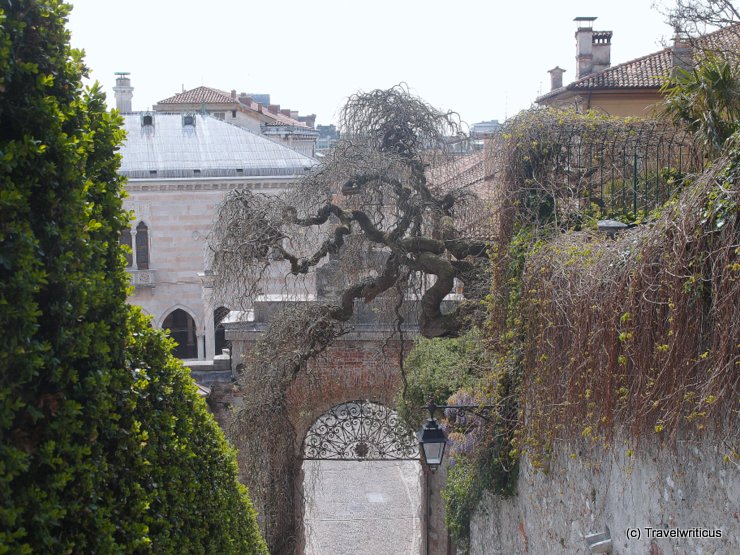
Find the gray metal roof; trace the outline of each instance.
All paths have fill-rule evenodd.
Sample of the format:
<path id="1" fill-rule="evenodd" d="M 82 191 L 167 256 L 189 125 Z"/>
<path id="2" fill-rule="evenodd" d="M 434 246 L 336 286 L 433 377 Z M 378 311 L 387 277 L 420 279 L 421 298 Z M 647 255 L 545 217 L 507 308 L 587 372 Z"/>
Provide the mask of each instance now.
<path id="1" fill-rule="evenodd" d="M 289 148 L 253 133 L 206 115 L 193 115 L 195 125 L 184 125 L 185 114 L 137 113 L 123 116 L 127 138 L 121 149 L 122 159 L 120 173 L 126 177 L 159 179 L 166 178 L 263 176 L 282 176 L 303 174 L 319 162 Z M 153 125 L 143 125 L 145 115 L 152 117 Z"/>

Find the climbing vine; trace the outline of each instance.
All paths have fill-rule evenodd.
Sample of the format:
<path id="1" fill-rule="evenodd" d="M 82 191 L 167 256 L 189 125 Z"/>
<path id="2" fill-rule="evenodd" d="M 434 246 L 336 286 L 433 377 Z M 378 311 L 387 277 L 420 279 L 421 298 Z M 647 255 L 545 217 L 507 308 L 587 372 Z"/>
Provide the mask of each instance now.
<path id="1" fill-rule="evenodd" d="M 470 516 L 484 487 L 504 495 L 515 490 L 517 463 L 524 457 L 533 467 L 548 471 L 550 455 L 558 441 L 576 439 L 608 444 L 617 430 L 625 430 L 636 440 L 647 432 L 671 439 L 691 430 L 721 429 L 727 418 L 737 418 L 739 317 L 737 149 L 731 149 L 707 172 L 701 173 L 701 155 L 686 135 L 672 143 L 670 154 L 661 145 L 670 129 L 662 123 L 578 115 L 548 110 L 520 114 L 489 147 L 490 181 L 499 198 L 494 224 L 496 231 L 489 253 L 492 265 L 487 325 L 482 340 L 486 370 L 472 388 L 460 388 L 449 400 L 486 398 L 497 407 L 493 424 L 476 425 L 467 435 L 450 423 L 451 450 L 455 452 L 444 494 L 449 528 L 459 545 L 466 545 Z M 641 224 L 612 240 L 597 230 L 597 219 L 608 217 Z M 642 162 L 636 154 L 647 151 L 660 162 L 634 170 Z M 736 445 L 737 437 L 728 437 L 727 445 Z M 618 204 L 629 193 L 633 202 Z M 739 456 L 729 447 L 728 457 Z M 632 168 L 623 172 L 631 157 Z M 729 436 L 738 432 L 724 428 Z"/>

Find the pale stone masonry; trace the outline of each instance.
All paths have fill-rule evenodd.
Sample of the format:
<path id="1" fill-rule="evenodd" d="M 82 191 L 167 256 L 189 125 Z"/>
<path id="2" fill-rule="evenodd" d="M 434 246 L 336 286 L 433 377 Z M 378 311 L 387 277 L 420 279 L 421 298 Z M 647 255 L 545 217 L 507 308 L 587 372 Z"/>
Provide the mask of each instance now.
<path id="1" fill-rule="evenodd" d="M 231 310 L 230 301 L 212 298 L 206 259 L 206 242 L 218 205 L 229 190 L 248 189 L 274 195 L 295 186 L 300 177 L 316 164 L 315 160 L 254 134 L 209 116 L 193 115 L 191 120 L 181 114 L 134 113 L 123 116 L 127 139 L 121 150 L 122 157 L 121 174 L 128 178 L 124 208 L 133 212 L 130 243 L 133 252 L 128 265 L 135 289 L 130 301 L 151 315 L 154 327 L 163 327 L 168 316 L 179 310 L 179 331 L 172 330 L 176 341 L 192 343 L 183 358 L 211 361 L 216 354 L 214 311 L 222 307 Z"/>

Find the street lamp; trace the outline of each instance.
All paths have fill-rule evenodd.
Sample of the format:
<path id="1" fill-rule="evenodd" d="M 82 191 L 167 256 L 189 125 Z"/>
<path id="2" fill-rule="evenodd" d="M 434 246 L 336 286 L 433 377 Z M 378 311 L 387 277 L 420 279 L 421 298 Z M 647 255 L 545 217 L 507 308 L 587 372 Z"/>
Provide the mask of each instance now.
<path id="1" fill-rule="evenodd" d="M 429 410 L 430 416 L 417 434 L 417 438 L 419 442 L 426 463 L 433 472 L 441 465 L 447 441 L 444 431 L 440 428 L 434 416 L 436 409 L 455 409 L 472 413 L 486 420 L 489 419 L 478 411 L 487 411 L 495 407 L 488 405 L 483 406 L 477 405 L 446 405 L 438 406 L 431 400 L 426 408 Z"/>
<path id="2" fill-rule="evenodd" d="M 439 426 L 434 417 L 432 408 L 430 408 L 430 417 L 424 424 L 422 428 L 417 435 L 425 461 L 431 470 L 434 471 L 438 468 L 442 461 L 446 445 L 447 439 L 443 431 Z"/>

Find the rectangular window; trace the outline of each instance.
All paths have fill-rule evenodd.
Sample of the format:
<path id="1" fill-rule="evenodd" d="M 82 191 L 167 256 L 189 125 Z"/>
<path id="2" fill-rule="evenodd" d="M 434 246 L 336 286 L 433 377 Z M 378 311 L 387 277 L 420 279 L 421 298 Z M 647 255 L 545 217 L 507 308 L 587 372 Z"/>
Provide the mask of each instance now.
<path id="1" fill-rule="evenodd" d="M 224 121 L 225 119 L 225 112 L 212 112 L 212 116 L 219 120 Z"/>

